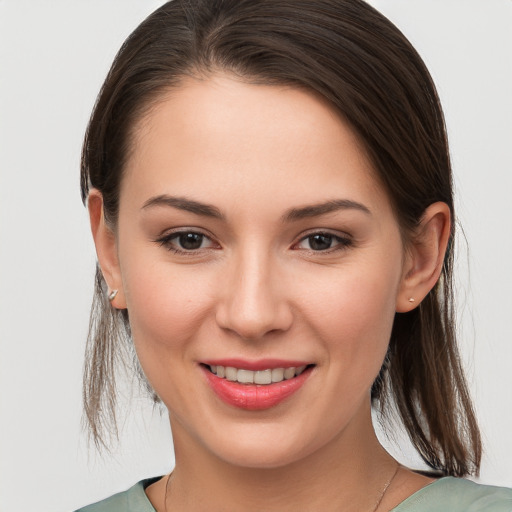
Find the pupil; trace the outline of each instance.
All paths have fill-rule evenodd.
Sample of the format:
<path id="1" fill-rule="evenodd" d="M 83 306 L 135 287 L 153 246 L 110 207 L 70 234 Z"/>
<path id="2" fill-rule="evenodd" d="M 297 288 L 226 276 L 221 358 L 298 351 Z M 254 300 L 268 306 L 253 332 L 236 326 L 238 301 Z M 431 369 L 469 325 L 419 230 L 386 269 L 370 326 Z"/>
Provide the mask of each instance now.
<path id="1" fill-rule="evenodd" d="M 309 238 L 310 247 L 314 250 L 325 250 L 331 248 L 332 239 L 332 235 L 327 235 L 317 234 L 319 235 L 314 235 Z"/>
<path id="2" fill-rule="evenodd" d="M 194 250 L 200 248 L 203 240 L 203 235 L 195 233 L 183 233 L 185 234 L 180 234 L 179 238 L 179 242 L 182 248 L 189 250 Z"/>

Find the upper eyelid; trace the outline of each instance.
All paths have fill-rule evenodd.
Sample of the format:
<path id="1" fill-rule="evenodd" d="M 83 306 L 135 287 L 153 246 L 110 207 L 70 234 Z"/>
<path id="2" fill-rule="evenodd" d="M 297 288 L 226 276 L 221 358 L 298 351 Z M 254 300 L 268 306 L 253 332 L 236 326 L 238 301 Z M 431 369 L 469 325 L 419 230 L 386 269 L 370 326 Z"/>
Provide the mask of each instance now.
<path id="1" fill-rule="evenodd" d="M 344 239 L 348 239 L 352 240 L 353 236 L 346 232 L 338 230 L 325 228 L 326 229 L 318 228 L 314 228 L 301 233 L 295 240 L 297 241 L 293 243 L 295 243 L 304 240 L 304 239 L 317 234 L 323 234 L 332 236 L 337 238 Z"/>
<path id="2" fill-rule="evenodd" d="M 170 239 L 174 236 L 184 233 L 194 233 L 199 234 L 209 239 L 213 243 L 221 245 L 215 236 L 205 229 L 195 226 L 185 226 L 187 227 L 182 227 L 167 229 L 157 236 L 155 240 L 157 242 L 163 242 Z M 348 233 L 333 229 L 325 228 L 313 228 L 299 234 L 290 245 L 294 246 L 311 236 L 322 234 L 329 235 L 342 240 L 353 240 L 353 236 Z"/>
<path id="3" fill-rule="evenodd" d="M 157 237 L 157 241 L 164 238 L 168 238 L 174 235 L 178 235 L 184 233 L 195 233 L 204 236 L 213 241 L 215 241 L 215 237 L 208 231 L 202 228 L 197 227 L 193 226 L 188 226 L 184 227 L 174 228 L 170 228 L 163 230 Z"/>
<path id="4" fill-rule="evenodd" d="M 175 238 L 182 234 L 191 233 L 197 234 L 202 236 L 209 240 L 213 244 L 220 245 L 220 244 L 213 235 L 206 233 L 200 228 L 195 227 L 193 228 L 177 228 L 169 230 L 165 230 L 152 241 L 164 245 L 171 242 Z"/>
<path id="5" fill-rule="evenodd" d="M 197 229 L 178 229 L 165 233 L 153 240 L 156 243 L 161 247 L 178 255 L 193 257 L 198 257 L 205 254 L 206 251 L 218 250 L 222 246 L 213 238 L 205 234 L 196 228 Z M 200 247 L 196 249 L 187 249 L 180 246 L 179 242 L 176 241 L 181 234 L 186 234 L 189 233 L 193 233 L 204 237 L 210 245 L 206 247 Z"/>
<path id="6" fill-rule="evenodd" d="M 349 234 L 344 232 L 342 233 L 336 230 L 324 229 L 314 229 L 302 234 L 292 243 L 291 248 L 295 250 L 296 247 L 312 236 L 319 235 L 326 235 L 331 236 L 338 241 L 338 245 L 340 245 L 346 248 L 353 245 L 353 237 Z M 302 250 L 321 254 L 326 254 L 334 251 L 340 248 L 335 246 L 336 247 L 331 248 L 321 251 L 316 251 L 312 249 L 304 249 Z"/>

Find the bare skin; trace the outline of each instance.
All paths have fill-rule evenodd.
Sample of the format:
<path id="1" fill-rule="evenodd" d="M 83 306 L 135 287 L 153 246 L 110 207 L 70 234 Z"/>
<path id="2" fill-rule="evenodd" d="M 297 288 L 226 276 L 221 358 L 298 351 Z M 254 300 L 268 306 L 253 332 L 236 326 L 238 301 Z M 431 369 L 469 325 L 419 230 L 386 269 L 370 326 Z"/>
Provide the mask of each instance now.
<path id="1" fill-rule="evenodd" d="M 207 474 L 205 480 L 208 486 L 208 497 L 203 505 L 214 511 L 246 510 L 250 511 L 267 510 L 271 511 L 292 510 L 290 503 L 296 503 L 298 498 L 303 500 L 300 510 L 315 512 L 319 510 L 330 512 L 373 511 L 379 496 L 378 490 L 382 489 L 392 476 L 392 482 L 375 512 L 389 511 L 415 493 L 435 480 L 400 466 L 395 476 L 396 462 L 378 446 L 374 446 L 381 456 L 371 463 L 377 462 L 378 470 L 373 476 L 366 468 L 363 469 L 366 491 L 359 485 L 351 486 L 358 481 L 359 475 L 351 469 L 348 470 L 350 477 L 345 479 L 345 485 L 341 485 L 335 478 L 327 478 L 322 460 L 320 469 L 312 468 L 305 481 L 299 482 L 295 480 L 294 468 L 282 468 L 262 474 L 248 473 L 242 476 L 236 471 L 230 475 L 223 474 L 218 480 L 214 481 Z M 193 490 L 188 498 L 183 499 L 183 494 L 176 492 L 181 486 L 180 475 L 175 472 L 171 475 L 167 475 L 146 489 L 146 494 L 157 512 L 188 511 L 195 500 Z M 271 498 L 271 488 L 275 488 L 276 496 Z M 228 496 L 228 501 L 223 503 L 223 496 Z M 196 479 L 198 488 L 203 481 Z M 166 510 L 165 503 L 166 494 L 168 506 Z M 214 499 L 219 495 L 218 502 Z M 313 492 L 315 499 L 311 499 Z M 194 468 L 188 468 L 193 472 Z"/>
<path id="2" fill-rule="evenodd" d="M 91 190 L 88 207 L 100 265 L 110 288 L 119 290 L 112 306 L 128 310 L 135 347 L 145 375 L 170 412 L 176 460 L 167 494 L 167 512 L 278 511 L 373 512 L 386 484 L 396 471 L 396 463 L 377 441 L 370 417 L 370 389 L 386 353 L 395 312 L 407 312 L 421 302 L 439 277 L 450 229 L 449 208 L 442 202 L 428 207 L 416 234 L 404 248 L 403 237 L 388 198 L 353 132 L 326 104 L 308 92 L 289 88 L 251 85 L 221 74 L 202 80 L 189 79 L 162 99 L 138 126 L 121 188 L 119 220 L 115 235 L 103 221 L 101 193 Z M 206 382 L 207 360 L 233 357 L 253 362 L 264 358 L 305 362 L 311 372 L 300 389 L 278 405 L 255 411 L 224 402 Z M 377 510 L 389 510 L 432 480 L 400 468 Z M 166 477 L 146 489 L 157 512 L 165 512 Z M 197 241 L 197 246 L 183 246 L 184 234 Z"/>

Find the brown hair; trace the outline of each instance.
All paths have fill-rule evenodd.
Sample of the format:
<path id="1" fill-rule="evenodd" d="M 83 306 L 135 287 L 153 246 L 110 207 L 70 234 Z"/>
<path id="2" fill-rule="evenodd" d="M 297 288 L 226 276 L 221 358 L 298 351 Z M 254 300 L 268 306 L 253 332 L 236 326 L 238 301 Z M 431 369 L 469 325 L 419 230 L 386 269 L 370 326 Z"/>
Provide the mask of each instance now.
<path id="1" fill-rule="evenodd" d="M 123 44 L 102 87 L 88 127 L 83 148 L 81 171 L 81 195 L 85 202 L 91 186 L 103 193 L 105 218 L 115 230 L 123 169 L 131 146 L 131 131 L 150 106 L 185 76 L 207 75 L 216 70 L 227 71 L 253 83 L 284 84 L 308 89 L 324 97 L 358 134 L 391 200 L 404 236 L 408 237 L 429 205 L 439 200 L 448 204 L 453 214 L 452 179 L 444 118 L 434 84 L 421 58 L 401 32 L 390 21 L 361 0 L 175 0 L 164 5 L 147 18 Z M 478 472 L 481 455 L 480 437 L 458 354 L 454 328 L 453 265 L 453 229 L 440 281 L 416 309 L 408 313 L 396 314 L 386 360 L 372 388 L 372 398 L 385 411 L 395 407 L 416 449 L 429 466 L 455 477 Z M 84 398 L 86 419 L 96 442 L 102 442 L 102 427 L 115 424 L 115 370 L 119 353 L 131 347 L 128 312 L 113 310 L 105 299 L 106 285 L 98 268 L 84 376 Z"/>

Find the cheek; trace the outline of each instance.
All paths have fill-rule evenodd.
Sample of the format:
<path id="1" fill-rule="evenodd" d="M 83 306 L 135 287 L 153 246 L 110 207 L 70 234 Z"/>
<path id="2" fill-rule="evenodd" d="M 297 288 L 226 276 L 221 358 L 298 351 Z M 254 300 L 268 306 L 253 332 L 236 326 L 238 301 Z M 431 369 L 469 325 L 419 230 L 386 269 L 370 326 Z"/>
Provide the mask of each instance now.
<path id="1" fill-rule="evenodd" d="M 327 324 L 337 318 L 346 325 L 345 331 L 351 328 L 366 327 L 370 328 L 377 322 L 388 319 L 394 315 L 400 272 L 396 265 L 382 266 L 384 265 L 374 266 L 370 262 L 368 265 L 348 266 L 330 275 L 326 275 L 324 281 L 315 283 L 315 293 L 310 296 L 309 307 L 316 310 L 315 314 Z"/>
<path id="2" fill-rule="evenodd" d="M 343 366 L 344 371 L 370 375 L 369 380 L 378 372 L 387 349 L 395 314 L 396 297 L 401 273 L 401 266 L 396 264 L 392 259 L 388 262 L 381 260 L 379 264 L 371 259 L 366 263 L 361 261 L 356 265 L 343 267 L 336 273 L 315 284 L 316 293 L 311 295 L 309 300 L 303 304 L 320 339 L 323 339 L 328 348 L 326 352 L 336 366 Z"/>
<path id="3" fill-rule="evenodd" d="M 143 253 L 142 258 L 134 256 L 128 258 L 123 269 L 123 283 L 133 337 L 138 353 L 143 349 L 156 351 L 171 350 L 181 345 L 194 336 L 201 319 L 206 315 L 209 307 L 208 288 L 205 278 L 200 272 L 195 272 L 192 266 L 178 268 L 166 262 L 144 262 Z"/>
<path id="4" fill-rule="evenodd" d="M 148 381 L 157 394 L 170 409 L 176 411 L 176 404 L 181 404 L 177 410 L 188 409 L 188 398 L 193 392 L 193 385 L 186 376 L 190 368 L 190 362 L 194 360 L 195 339 L 199 325 L 204 324 L 204 319 L 208 314 L 210 302 L 206 293 L 204 280 L 190 269 L 174 268 L 166 262 L 158 264 L 145 265 L 134 258 L 132 266 L 127 260 L 123 279 L 134 346 L 141 366 Z"/>

